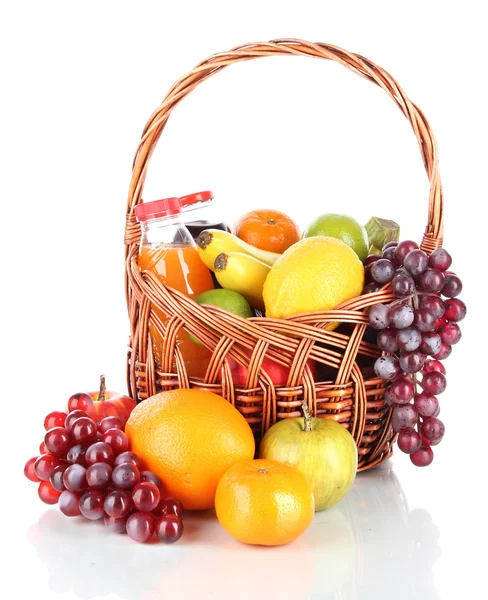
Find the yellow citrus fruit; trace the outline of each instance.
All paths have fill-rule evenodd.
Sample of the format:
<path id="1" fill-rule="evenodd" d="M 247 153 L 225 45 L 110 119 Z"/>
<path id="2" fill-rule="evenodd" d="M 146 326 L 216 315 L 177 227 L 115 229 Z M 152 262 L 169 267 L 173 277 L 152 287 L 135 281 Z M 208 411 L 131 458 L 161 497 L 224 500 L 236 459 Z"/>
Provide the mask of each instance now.
<path id="1" fill-rule="evenodd" d="M 323 236 L 334 237 L 341 240 L 353 249 L 362 261 L 367 257 L 369 247 L 368 234 L 364 226 L 352 217 L 348 215 L 330 213 L 326 213 L 316 218 L 304 231 L 302 237 Z"/>
<path id="2" fill-rule="evenodd" d="M 147 469 L 159 475 L 168 494 L 182 502 L 185 508 L 191 510 L 201 510 L 213 507 L 217 485 L 224 472 L 236 462 L 252 459 L 255 451 L 255 441 L 251 428 L 239 411 L 223 398 L 211 392 L 192 389 L 176 389 L 162 392 L 139 403 L 133 410 L 126 425 L 125 431 L 129 439 L 131 450 L 141 457 Z"/>
<path id="3" fill-rule="evenodd" d="M 274 460 L 259 459 L 237 463 L 228 469 L 218 484 L 215 500 L 215 507 L 218 520 L 224 529 L 237 540 L 244 543 L 271 546 L 281 545 L 292 541 L 302 534 L 312 522 L 315 508 L 312 486 L 296 468 Z"/>
<path id="4" fill-rule="evenodd" d="M 301 313 L 332 309 L 344 302 L 361 294 L 364 284 L 364 268 L 356 253 L 345 243 L 333 237 L 318 236 L 303 239 L 288 249 L 273 265 L 266 279 L 263 290 L 263 296 L 267 317 L 282 318 Z"/>

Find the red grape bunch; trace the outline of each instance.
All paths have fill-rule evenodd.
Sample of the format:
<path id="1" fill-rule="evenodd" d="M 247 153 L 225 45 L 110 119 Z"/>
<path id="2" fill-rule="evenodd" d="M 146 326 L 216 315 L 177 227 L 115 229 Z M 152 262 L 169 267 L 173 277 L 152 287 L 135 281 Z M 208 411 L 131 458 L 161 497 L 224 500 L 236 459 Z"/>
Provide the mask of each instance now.
<path id="1" fill-rule="evenodd" d="M 41 455 L 30 459 L 24 467 L 24 473 L 31 482 L 39 482 L 38 494 L 41 500 L 48 504 L 57 504 L 64 515 L 71 517 L 81 516 L 90 520 L 102 519 L 109 530 L 119 533 L 127 533 L 134 541 L 143 542 L 158 538 L 165 543 L 175 543 L 183 533 L 183 506 L 178 500 L 163 496 L 164 486 L 157 475 L 145 469 L 141 459 L 129 449 L 129 440 L 124 431 L 125 421 L 118 416 L 107 416 L 97 423 L 82 410 L 73 410 L 69 413 L 58 411 L 51 412 L 44 421 L 46 433 L 40 448 Z"/>
<path id="2" fill-rule="evenodd" d="M 394 431 L 398 433 L 398 447 L 409 456 L 415 466 L 427 466 L 434 460 L 432 447 L 442 440 L 445 428 L 443 423 L 438 417 L 440 410 L 437 396 L 446 389 L 445 369 L 442 363 L 451 353 L 453 347 L 461 338 L 461 330 L 458 324 L 466 315 L 466 305 L 457 297 L 462 290 L 462 283 L 458 276 L 449 270 L 453 259 L 444 248 L 435 249 L 429 257 L 414 241 L 388 242 L 383 248 L 382 256 L 370 255 L 364 260 L 367 282 L 363 293 L 375 292 L 388 284 L 397 299 L 388 305 L 382 304 L 373 305 L 369 311 L 369 325 L 378 331 L 377 344 L 383 355 L 376 360 L 374 367 L 376 375 L 390 382 L 384 398 L 392 408 L 392 424 Z"/>

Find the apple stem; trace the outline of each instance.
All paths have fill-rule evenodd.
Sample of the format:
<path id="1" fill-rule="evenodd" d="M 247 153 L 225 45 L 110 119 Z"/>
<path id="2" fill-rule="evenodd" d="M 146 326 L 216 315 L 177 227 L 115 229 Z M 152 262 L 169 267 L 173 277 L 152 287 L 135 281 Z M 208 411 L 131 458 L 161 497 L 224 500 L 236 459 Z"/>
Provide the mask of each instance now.
<path id="1" fill-rule="evenodd" d="M 304 415 L 304 432 L 308 432 L 312 430 L 311 424 L 312 418 L 308 409 L 308 406 L 306 400 L 304 399 L 302 403 L 302 408 Z"/>
<path id="2" fill-rule="evenodd" d="M 102 374 L 100 377 L 100 383 L 99 394 L 97 400 L 98 401 L 104 401 L 105 399 L 105 393 L 106 389 L 105 380 L 105 376 Z"/>

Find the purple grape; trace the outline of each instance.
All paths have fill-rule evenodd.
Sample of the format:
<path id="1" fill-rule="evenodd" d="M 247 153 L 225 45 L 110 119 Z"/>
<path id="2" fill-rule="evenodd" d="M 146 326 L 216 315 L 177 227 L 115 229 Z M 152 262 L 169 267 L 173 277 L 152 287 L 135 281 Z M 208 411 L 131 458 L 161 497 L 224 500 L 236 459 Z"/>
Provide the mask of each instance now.
<path id="1" fill-rule="evenodd" d="M 364 266 L 366 267 L 372 264 L 377 261 L 381 258 L 379 255 L 373 254 L 371 254 L 367 256 L 363 263 Z"/>
<path id="2" fill-rule="evenodd" d="M 132 498 L 130 492 L 122 490 L 114 490 L 106 495 L 104 502 L 104 511 L 110 516 L 115 518 L 126 517 L 128 516 L 132 508 Z"/>
<path id="3" fill-rule="evenodd" d="M 387 328 L 379 331 L 377 339 L 377 344 L 380 350 L 387 352 L 394 353 L 398 351 L 399 347 L 397 339 L 397 331 L 391 328 Z"/>
<path id="4" fill-rule="evenodd" d="M 417 350 L 411 351 L 403 351 L 400 356 L 399 360 L 399 364 L 402 371 L 409 373 L 415 373 L 421 371 L 424 365 L 426 359 L 426 355 Z"/>
<path id="5" fill-rule="evenodd" d="M 425 417 L 434 416 L 439 408 L 439 403 L 437 398 L 433 395 L 424 391 L 415 396 L 414 404 L 418 412 L 421 417 Z"/>
<path id="6" fill-rule="evenodd" d="M 423 308 L 419 308 L 414 311 L 414 323 L 417 329 L 423 332 L 427 332 L 432 330 L 436 322 L 436 318 L 432 312 L 427 309 Z"/>
<path id="7" fill-rule="evenodd" d="M 389 283 L 394 278 L 396 269 L 395 265 L 389 260 L 382 257 L 381 259 L 373 263 L 371 267 L 371 274 L 373 278 L 377 283 L 384 284 Z"/>
<path id="8" fill-rule="evenodd" d="M 392 413 L 392 426 L 395 432 L 399 432 L 402 428 L 409 427 L 413 427 L 417 422 L 418 418 L 418 414 L 416 408 L 411 404 L 407 404 L 400 406 L 394 406 Z"/>
<path id="9" fill-rule="evenodd" d="M 421 290 L 432 293 L 441 291 L 443 289 L 445 278 L 444 274 L 436 269 L 428 268 L 420 275 L 419 282 Z"/>
<path id="10" fill-rule="evenodd" d="M 419 348 L 421 352 L 430 356 L 436 356 L 441 349 L 442 341 L 439 335 L 435 332 L 427 332 L 422 335 L 422 341 Z"/>
<path id="11" fill-rule="evenodd" d="M 375 361 L 374 368 L 375 374 L 383 379 L 388 380 L 395 378 L 399 372 L 400 368 L 398 359 L 396 357 L 388 356 L 382 356 Z"/>
<path id="12" fill-rule="evenodd" d="M 132 489 L 140 480 L 140 472 L 138 468 L 134 465 L 130 463 L 124 463 L 115 467 L 112 474 L 112 480 L 117 488 L 124 489 Z"/>
<path id="13" fill-rule="evenodd" d="M 404 404 L 409 403 L 414 396 L 415 391 L 415 387 L 412 381 L 409 377 L 404 376 L 400 376 L 393 380 L 388 390 L 392 400 L 396 404 Z"/>
<path id="14" fill-rule="evenodd" d="M 114 533 L 125 534 L 126 530 L 127 517 L 121 517 L 117 518 L 109 515 L 104 515 L 104 524 L 110 531 Z"/>
<path id="15" fill-rule="evenodd" d="M 436 395 L 442 393 L 446 389 L 447 381 L 445 376 L 441 372 L 433 371 L 428 373 L 424 373 L 423 378 L 421 384 L 423 389 L 428 393 Z"/>
<path id="16" fill-rule="evenodd" d="M 434 455 L 430 445 L 423 443 L 420 449 L 414 453 L 410 454 L 410 459 L 412 463 L 416 466 L 422 467 L 430 465 L 433 461 Z"/>
<path id="17" fill-rule="evenodd" d="M 427 361 L 426 362 L 423 369 L 426 372 L 438 371 L 444 374 L 445 376 L 446 372 L 445 368 L 439 360 L 431 359 Z"/>
<path id="18" fill-rule="evenodd" d="M 102 462 L 98 462 L 89 466 L 86 472 L 86 479 L 89 487 L 96 489 L 104 489 L 109 486 L 111 482 L 113 468 L 109 464 Z"/>
<path id="19" fill-rule="evenodd" d="M 453 322 L 458 322 L 464 319 L 467 311 L 466 306 L 464 302 L 457 298 L 451 298 L 444 301 L 445 311 L 444 316 L 448 321 Z"/>
<path id="20" fill-rule="evenodd" d="M 384 253 L 384 251 L 390 248 L 394 248 L 395 249 L 398 245 L 399 242 L 397 241 L 390 241 L 383 245 L 382 249 L 382 253 Z"/>
<path id="21" fill-rule="evenodd" d="M 398 330 L 397 334 L 397 338 L 398 344 L 400 349 L 408 351 L 412 351 L 417 349 L 420 347 L 422 340 L 422 334 L 414 327 L 407 327 L 407 328 Z"/>
<path id="22" fill-rule="evenodd" d="M 457 296 L 461 293 L 463 286 L 460 278 L 453 274 L 446 274 L 443 286 L 441 290 L 442 295 L 449 298 L 453 298 Z"/>
<path id="23" fill-rule="evenodd" d="M 103 508 L 105 496 L 100 490 L 89 490 L 82 495 L 79 502 L 79 508 L 82 515 L 86 518 L 92 520 L 97 520 L 104 517 L 104 508 Z"/>
<path id="24" fill-rule="evenodd" d="M 455 323 L 447 322 L 437 330 L 443 342 L 444 343 L 451 346 L 459 342 L 462 336 L 461 330 L 459 326 Z"/>
<path id="25" fill-rule="evenodd" d="M 428 266 L 429 258 L 425 252 L 419 249 L 414 249 L 409 252 L 405 257 L 403 263 L 406 270 L 414 277 L 421 275 L 425 270 Z"/>
<path id="26" fill-rule="evenodd" d="M 415 290 L 415 283 L 411 276 L 401 273 L 397 273 L 393 279 L 391 283 L 391 288 L 394 295 L 398 298 L 405 298 L 412 295 Z"/>
<path id="27" fill-rule="evenodd" d="M 422 439 L 419 433 L 412 427 L 405 427 L 400 430 L 397 440 L 397 444 L 400 450 L 405 453 L 410 454 L 414 453 L 420 449 L 422 444 Z"/>
<path id="28" fill-rule="evenodd" d="M 365 285 L 363 289 L 362 294 L 367 294 L 376 292 L 380 290 L 381 289 L 381 285 L 376 283 L 377 282 L 370 282 Z"/>
<path id="29" fill-rule="evenodd" d="M 86 468 L 79 464 L 75 463 L 70 465 L 69 465 L 63 474 L 63 483 L 66 489 L 72 492 L 78 493 L 82 492 L 86 490 L 88 485 L 86 479 Z"/>
<path id="30" fill-rule="evenodd" d="M 427 310 L 433 314 L 436 319 L 437 319 L 443 316 L 445 311 L 445 304 L 441 298 L 434 295 L 424 294 L 420 296 L 419 308 Z"/>
<path id="31" fill-rule="evenodd" d="M 419 248 L 418 244 L 416 242 L 409 240 L 404 240 L 397 245 L 395 251 L 395 258 L 398 265 L 402 265 L 404 262 L 404 260 L 409 253 L 410 252 Z"/>
<path id="32" fill-rule="evenodd" d="M 147 542 L 153 535 L 155 530 L 155 518 L 148 512 L 137 511 L 131 514 L 127 519 L 126 528 L 127 533 L 131 539 L 143 543 Z"/>
<path id="33" fill-rule="evenodd" d="M 59 508 L 63 514 L 70 517 L 79 516 L 81 513 L 79 508 L 79 504 L 80 496 L 77 494 L 68 490 L 64 490 L 61 494 L 59 498 L 58 503 Z"/>
<path id="34" fill-rule="evenodd" d="M 437 269 L 441 271 L 446 271 L 450 267 L 452 263 L 452 259 L 449 253 L 443 248 L 438 248 L 432 252 L 429 258 L 429 266 L 432 268 Z"/>
<path id="35" fill-rule="evenodd" d="M 49 480 L 54 489 L 62 493 L 66 488 L 63 482 L 63 475 L 65 471 L 69 465 L 67 464 L 61 464 L 56 466 L 55 466 L 50 475 Z"/>
<path id="36" fill-rule="evenodd" d="M 390 321 L 392 326 L 398 329 L 403 329 L 413 324 L 414 318 L 414 312 L 411 307 L 407 304 L 396 304 L 391 307 L 390 312 Z"/>
<path id="37" fill-rule="evenodd" d="M 86 466 L 85 456 L 86 452 L 86 446 L 78 444 L 71 447 L 67 454 L 67 461 L 70 463 L 75 464 L 73 463 L 79 464 L 83 466 Z"/>
<path id="38" fill-rule="evenodd" d="M 442 440 L 445 431 L 445 427 L 442 421 L 433 416 L 431 417 L 426 417 L 423 421 L 421 427 L 421 433 L 427 440 L 430 445 L 437 445 Z"/>
<path id="39" fill-rule="evenodd" d="M 386 328 L 389 324 L 390 318 L 390 307 L 381 303 L 376 305 L 372 306 L 369 312 L 369 321 L 370 325 L 376 329 L 382 329 Z"/>
<path id="40" fill-rule="evenodd" d="M 395 258 L 395 254 L 396 246 L 392 246 L 385 249 L 385 247 L 382 254 L 382 258 L 386 259 L 393 263 L 394 265 L 398 265 Z"/>
<path id="41" fill-rule="evenodd" d="M 148 481 L 154 483 L 160 490 L 161 492 L 162 488 L 162 482 L 160 478 L 154 473 L 150 471 L 144 470 L 140 472 L 140 482 L 143 482 Z"/>
<path id="42" fill-rule="evenodd" d="M 433 358 L 437 360 L 444 360 L 451 354 L 452 350 L 452 346 L 449 345 L 441 341 L 439 349 L 437 353 L 433 354 Z"/>

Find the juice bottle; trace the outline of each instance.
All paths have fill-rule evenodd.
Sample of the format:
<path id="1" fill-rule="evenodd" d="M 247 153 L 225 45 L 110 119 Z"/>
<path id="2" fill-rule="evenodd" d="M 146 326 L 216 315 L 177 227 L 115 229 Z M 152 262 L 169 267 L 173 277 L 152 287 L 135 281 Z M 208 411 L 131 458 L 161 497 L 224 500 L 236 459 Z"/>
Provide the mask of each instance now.
<path id="1" fill-rule="evenodd" d="M 166 199 L 140 204 L 135 207 L 135 216 L 141 226 L 141 238 L 138 261 L 141 271 L 153 273 L 160 282 L 181 292 L 192 298 L 203 292 L 214 288 L 210 272 L 199 257 L 194 240 L 182 221 L 180 202 L 178 198 L 166 198 Z M 188 375 L 192 377 L 204 377 L 211 355 L 210 351 L 192 341 L 184 330 L 180 329 L 177 335 L 177 343 L 183 357 Z M 157 363 L 161 365 L 163 337 L 150 322 L 149 328 L 153 344 L 153 352 Z M 155 309 L 156 314 L 166 324 L 169 318 L 159 309 Z"/>
<path id="2" fill-rule="evenodd" d="M 216 209 L 213 192 L 209 191 L 200 192 L 180 197 L 180 200 L 182 208 L 183 220 L 186 226 L 195 240 L 200 232 L 206 229 L 219 229 L 229 231 L 231 230 L 224 222 Z"/>

